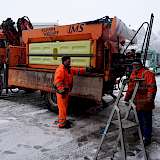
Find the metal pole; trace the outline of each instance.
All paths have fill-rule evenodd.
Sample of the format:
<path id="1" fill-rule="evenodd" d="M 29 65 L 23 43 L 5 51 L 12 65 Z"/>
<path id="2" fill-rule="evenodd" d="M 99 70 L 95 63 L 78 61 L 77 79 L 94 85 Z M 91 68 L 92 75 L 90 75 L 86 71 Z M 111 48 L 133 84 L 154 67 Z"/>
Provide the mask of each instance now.
<path id="1" fill-rule="evenodd" d="M 153 12 L 151 15 L 149 27 L 148 35 L 146 45 L 144 56 L 143 64 L 145 67 L 145 64 L 147 57 L 148 50 L 149 46 L 150 40 L 152 29 L 154 17 Z"/>
<path id="2" fill-rule="evenodd" d="M 5 82 L 6 94 L 8 94 L 8 74 L 9 60 L 9 55 L 10 49 L 9 51 L 9 47 L 7 44 L 6 53 L 6 64 L 5 68 L 6 66 L 5 71 Z"/>
<path id="3" fill-rule="evenodd" d="M 145 24 L 147 24 L 149 27 L 149 23 L 148 22 L 144 22 L 139 28 L 129 43 L 126 47 L 124 51 L 123 50 L 123 55 L 127 49 L 134 39 L 140 30 L 143 26 Z"/>
<path id="4" fill-rule="evenodd" d="M 144 40 L 142 45 L 141 54 L 143 53 L 144 46 L 146 42 L 147 34 L 148 36 L 149 26 L 147 26 L 147 30 L 146 31 Z"/>
<path id="5" fill-rule="evenodd" d="M 102 137 L 98 148 L 94 158 L 94 160 L 97 160 L 99 152 L 100 152 L 102 144 L 103 144 L 103 142 L 108 130 L 113 117 L 116 110 L 115 107 L 112 109 L 112 111 L 106 126 Z"/>
<path id="6" fill-rule="evenodd" d="M 103 135 L 100 142 L 99 146 L 95 155 L 94 160 L 97 160 L 99 152 L 100 152 L 101 148 L 102 145 L 105 137 L 108 131 L 110 124 L 115 113 L 115 111 L 117 111 L 117 115 L 119 119 L 120 117 L 119 118 L 120 115 L 118 106 L 121 96 L 121 95 L 127 82 L 127 80 L 123 80 L 122 85 L 122 86 L 119 93 L 114 106 L 112 110 L 109 118 L 107 122 L 107 124 L 103 133 Z M 122 147 L 124 151 L 124 144 L 121 140 L 121 143 L 123 143 L 123 146 Z M 120 124 L 121 126 L 123 125 L 121 124 Z"/>

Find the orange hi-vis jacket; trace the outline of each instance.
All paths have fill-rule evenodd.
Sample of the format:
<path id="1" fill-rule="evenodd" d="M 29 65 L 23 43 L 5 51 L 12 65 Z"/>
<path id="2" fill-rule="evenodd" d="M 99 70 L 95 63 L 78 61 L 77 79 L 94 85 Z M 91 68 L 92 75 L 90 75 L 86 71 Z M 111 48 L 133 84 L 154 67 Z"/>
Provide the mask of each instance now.
<path id="1" fill-rule="evenodd" d="M 82 68 L 73 68 L 73 67 L 69 69 L 65 68 L 65 67 L 62 63 L 56 70 L 54 77 L 54 84 L 56 88 L 57 93 L 61 94 L 65 92 L 66 93 L 70 92 L 72 90 L 73 84 L 73 75 L 80 75 L 85 73 L 86 69 Z"/>
<path id="2" fill-rule="evenodd" d="M 69 99 L 69 95 L 68 93 L 72 90 L 73 82 L 73 75 L 76 74 L 84 74 L 86 70 L 81 68 L 73 68 L 67 69 L 62 63 L 56 70 L 54 77 L 54 84 L 56 88 L 56 92 L 58 108 L 59 109 L 58 122 L 58 126 L 61 127 L 65 126 L 66 122 L 67 115 L 67 111 Z"/>
<path id="3" fill-rule="evenodd" d="M 134 100 L 134 102 L 136 106 L 137 111 L 150 111 L 155 108 L 154 101 L 156 95 L 157 89 L 157 87 L 155 78 L 155 74 L 151 71 L 144 67 L 137 71 L 133 71 L 131 74 L 128 86 L 128 89 L 126 93 L 125 100 L 125 101 L 129 101 L 130 97 L 131 98 L 133 91 L 135 87 L 136 81 L 135 79 L 144 79 L 144 81 L 140 81 L 140 84 Z"/>

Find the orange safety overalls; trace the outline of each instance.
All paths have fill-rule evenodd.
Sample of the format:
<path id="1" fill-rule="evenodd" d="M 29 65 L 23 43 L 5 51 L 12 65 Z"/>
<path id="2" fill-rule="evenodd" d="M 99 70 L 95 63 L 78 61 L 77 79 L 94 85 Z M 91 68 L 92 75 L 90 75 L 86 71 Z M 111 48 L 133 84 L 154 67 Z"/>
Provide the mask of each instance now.
<path id="1" fill-rule="evenodd" d="M 57 101 L 59 111 L 58 120 L 58 126 L 61 127 L 65 125 L 66 123 L 67 111 L 69 99 L 69 93 L 71 92 L 73 85 L 73 75 L 78 75 L 86 73 L 84 68 L 73 68 L 67 69 L 62 63 L 56 70 L 54 77 L 54 86 L 56 87 L 56 91 Z"/>

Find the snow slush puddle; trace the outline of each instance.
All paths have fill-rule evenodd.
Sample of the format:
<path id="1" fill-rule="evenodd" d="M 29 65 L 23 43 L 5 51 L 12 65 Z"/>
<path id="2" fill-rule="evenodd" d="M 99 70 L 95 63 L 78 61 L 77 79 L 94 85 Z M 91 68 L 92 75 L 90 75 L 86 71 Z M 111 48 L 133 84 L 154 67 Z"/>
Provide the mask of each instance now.
<path id="1" fill-rule="evenodd" d="M 9 123 L 11 121 L 7 120 L 0 120 L 0 125 L 5 123 Z"/>
<path id="2" fill-rule="evenodd" d="M 31 112 L 23 114 L 23 115 L 28 116 L 33 116 L 37 114 L 42 114 L 49 111 L 47 109 L 43 109 L 43 111 L 41 108 L 41 110 L 33 112 Z"/>
<path id="3" fill-rule="evenodd" d="M 0 125 L 3 124 L 10 123 L 12 121 L 18 119 L 14 117 L 7 117 L 4 119 L 0 119 Z"/>
<path id="4" fill-rule="evenodd" d="M 148 149 L 149 155 L 149 159 L 152 160 L 160 160 L 160 144 L 159 144 L 155 142 L 154 141 Z"/>

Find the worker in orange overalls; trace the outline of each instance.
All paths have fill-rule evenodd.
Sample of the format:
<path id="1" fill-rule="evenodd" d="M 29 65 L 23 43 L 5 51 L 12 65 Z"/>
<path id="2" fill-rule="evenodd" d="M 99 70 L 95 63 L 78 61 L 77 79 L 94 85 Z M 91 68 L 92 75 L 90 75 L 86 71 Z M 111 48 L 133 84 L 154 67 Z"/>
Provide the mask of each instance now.
<path id="1" fill-rule="evenodd" d="M 67 111 L 69 98 L 69 93 L 71 92 L 73 84 L 73 75 L 78 75 L 83 74 L 87 71 L 86 70 L 85 68 L 71 68 L 70 66 L 70 62 L 71 60 L 69 56 L 66 56 L 62 57 L 62 63 L 56 70 L 54 77 L 54 85 L 56 89 L 57 102 L 59 111 L 58 120 L 58 127 L 61 128 L 71 128 L 71 123 L 66 119 L 67 115 Z M 86 69 L 89 71 L 89 68 Z"/>
<path id="2" fill-rule="evenodd" d="M 150 144 L 151 143 L 152 129 L 152 108 L 153 110 L 155 106 L 154 102 L 156 94 L 157 89 L 155 77 L 155 74 L 151 71 L 143 66 L 140 59 L 136 59 L 132 64 L 133 68 L 133 70 L 131 74 L 128 86 L 128 89 L 124 100 L 128 102 L 130 99 L 132 95 L 135 85 L 136 82 L 135 79 L 144 79 L 144 81 L 140 82 L 140 83 L 134 102 L 136 106 L 137 113 L 139 121 L 142 134 L 144 138 L 144 145 L 146 146 Z"/>

